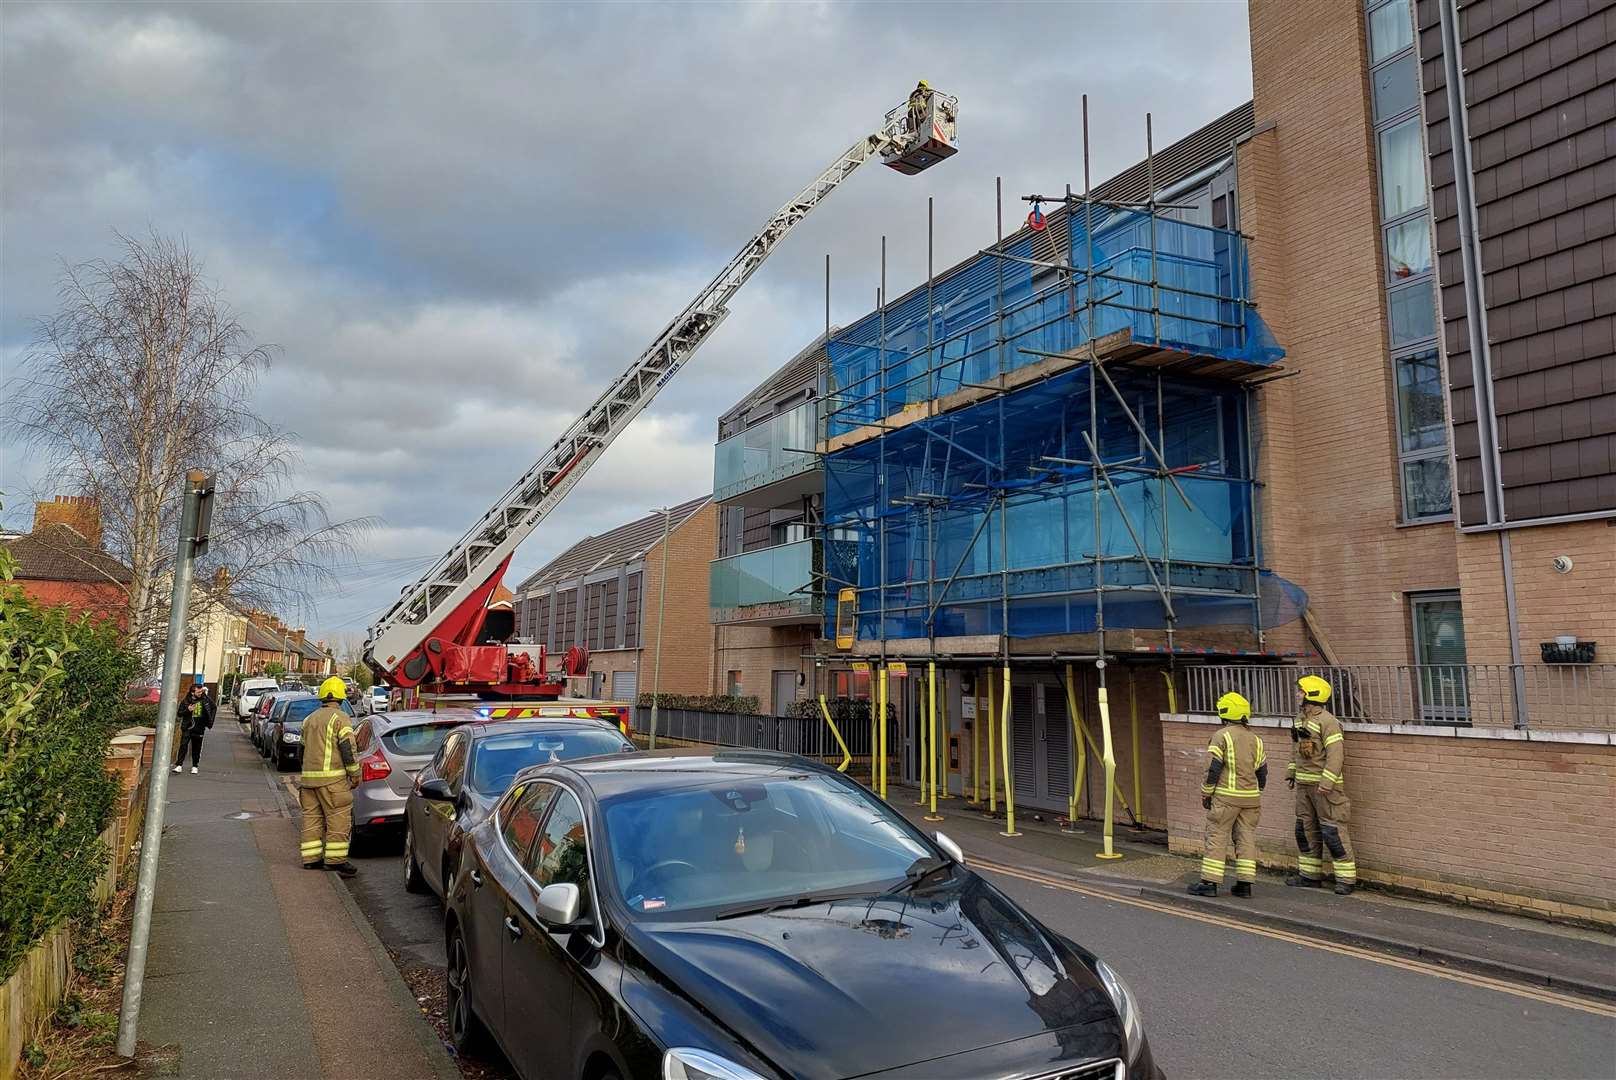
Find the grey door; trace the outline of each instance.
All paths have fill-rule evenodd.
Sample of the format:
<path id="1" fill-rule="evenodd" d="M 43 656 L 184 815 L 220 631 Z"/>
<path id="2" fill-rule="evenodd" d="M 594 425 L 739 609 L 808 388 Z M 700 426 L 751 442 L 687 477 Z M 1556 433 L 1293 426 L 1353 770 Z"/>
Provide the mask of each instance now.
<path id="1" fill-rule="evenodd" d="M 1010 729 L 1014 797 L 1017 804 L 1053 810 L 1066 810 L 1072 781 L 1070 727 L 1062 688 L 1055 682 L 1044 680 L 1013 683 L 1011 694 L 1012 715 Z"/>
<path id="2" fill-rule="evenodd" d="M 611 689 L 611 696 L 613 700 L 634 704 L 637 698 L 637 671 L 629 670 L 612 672 Z"/>
<path id="3" fill-rule="evenodd" d="M 772 672 L 773 702 L 773 714 L 777 716 L 785 716 L 789 706 L 797 700 L 797 672 L 793 670 L 777 670 Z"/>

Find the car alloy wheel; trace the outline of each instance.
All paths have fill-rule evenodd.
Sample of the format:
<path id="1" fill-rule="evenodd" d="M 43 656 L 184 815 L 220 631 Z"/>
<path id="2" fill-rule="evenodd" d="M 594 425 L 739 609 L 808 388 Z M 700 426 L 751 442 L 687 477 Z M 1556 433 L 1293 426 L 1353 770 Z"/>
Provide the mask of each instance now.
<path id="1" fill-rule="evenodd" d="M 407 892 L 420 894 L 428 890 L 415 855 L 413 848 L 413 829 L 410 825 L 406 813 L 406 821 L 404 843 L 404 883 Z"/>
<path id="2" fill-rule="evenodd" d="M 471 976 L 468 953 L 461 931 L 456 927 L 450 938 L 446 973 L 448 1017 L 451 1039 L 457 1052 L 463 1055 L 476 1052 L 482 1043 L 483 1029 L 471 1007 Z"/>

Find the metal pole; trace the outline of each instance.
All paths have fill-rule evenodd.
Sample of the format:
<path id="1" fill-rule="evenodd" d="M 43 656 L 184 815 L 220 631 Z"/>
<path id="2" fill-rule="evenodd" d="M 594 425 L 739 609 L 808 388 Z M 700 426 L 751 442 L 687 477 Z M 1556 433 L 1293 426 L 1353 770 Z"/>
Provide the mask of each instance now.
<path id="1" fill-rule="evenodd" d="M 668 578 L 668 550 L 671 531 L 671 507 L 663 508 L 664 522 L 664 533 L 662 541 L 661 578 L 659 589 L 659 601 L 652 705 L 649 735 L 649 749 L 655 750 L 657 745 L 660 682 L 665 609 L 666 585 Z"/>
<path id="2" fill-rule="evenodd" d="M 879 794 L 884 802 L 887 797 L 887 735 L 888 669 L 883 659 L 879 674 L 879 708 L 878 729 L 879 757 Z"/>
<path id="3" fill-rule="evenodd" d="M 1022 835 L 1015 830 L 1015 814 L 1013 800 L 1013 777 L 1009 731 L 1011 720 L 1011 669 L 1007 659 L 1002 668 L 1002 679 L 1001 702 L 1002 714 L 1000 723 L 1001 753 L 1002 765 L 1004 772 L 1005 801 L 1007 820 L 1006 828 L 1000 835 L 1011 837 Z"/>
<path id="4" fill-rule="evenodd" d="M 1101 659 L 1096 662 L 1098 681 L 1097 699 L 1103 738 L 1102 760 L 1106 779 L 1106 797 L 1104 811 L 1103 850 L 1095 856 L 1102 859 L 1117 859 L 1123 856 L 1113 850 L 1114 828 L 1115 762 L 1108 697 L 1105 676 L 1106 661 Z"/>
<path id="5" fill-rule="evenodd" d="M 929 813 L 923 819 L 929 821 L 939 821 L 944 819 L 937 813 L 937 699 L 936 684 L 937 670 L 935 661 L 928 661 L 928 712 L 927 723 L 930 733 L 930 751 L 927 764 L 922 771 L 923 776 L 929 775 L 930 800 Z"/>
<path id="6" fill-rule="evenodd" d="M 174 735 L 194 561 L 194 550 L 202 500 L 211 490 L 211 481 L 203 472 L 192 470 L 188 475 L 176 551 L 170 614 L 160 694 L 157 730 L 141 845 L 135 901 L 115 1051 L 126 1059 L 134 1056 L 148 947 L 168 781 L 168 756 Z"/>
<path id="7" fill-rule="evenodd" d="M 991 668 L 984 671 L 984 677 L 988 684 L 988 721 L 987 738 L 989 765 L 988 799 L 990 815 L 997 812 L 997 743 L 995 737 L 995 727 L 998 707 L 997 700 L 997 684 Z"/>

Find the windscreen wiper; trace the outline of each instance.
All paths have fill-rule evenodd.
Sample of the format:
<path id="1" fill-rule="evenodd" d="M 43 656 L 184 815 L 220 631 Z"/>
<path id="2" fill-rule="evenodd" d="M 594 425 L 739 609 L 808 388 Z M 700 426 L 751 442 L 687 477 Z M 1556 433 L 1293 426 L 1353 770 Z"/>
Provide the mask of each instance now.
<path id="1" fill-rule="evenodd" d="M 861 896 L 869 895 L 870 889 L 859 889 L 813 894 L 805 894 L 736 907 L 718 912 L 714 917 L 716 921 L 803 907 Z"/>
<path id="2" fill-rule="evenodd" d="M 926 879 L 941 870 L 950 867 L 953 863 L 943 859 L 933 858 L 929 860 L 918 860 L 906 873 L 903 880 L 890 891 L 894 893 L 908 891 L 913 889 Z"/>

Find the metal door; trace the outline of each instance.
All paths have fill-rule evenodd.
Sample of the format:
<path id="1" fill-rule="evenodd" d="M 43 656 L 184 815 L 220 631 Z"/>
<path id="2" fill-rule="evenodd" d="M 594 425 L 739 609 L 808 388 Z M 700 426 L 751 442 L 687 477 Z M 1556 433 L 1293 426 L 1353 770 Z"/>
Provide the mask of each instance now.
<path id="1" fill-rule="evenodd" d="M 637 671 L 629 670 L 612 672 L 611 694 L 612 700 L 634 704 L 637 699 Z"/>
<path id="2" fill-rule="evenodd" d="M 1067 810 L 1072 781 L 1070 726 L 1062 687 L 1055 681 L 1045 679 L 1029 680 L 1012 684 L 1011 751 L 1015 801 L 1019 805 L 1055 810 Z"/>
<path id="3" fill-rule="evenodd" d="M 773 714 L 777 716 L 787 716 L 789 706 L 797 700 L 797 672 L 793 670 L 777 670 L 772 673 L 773 695 Z"/>

